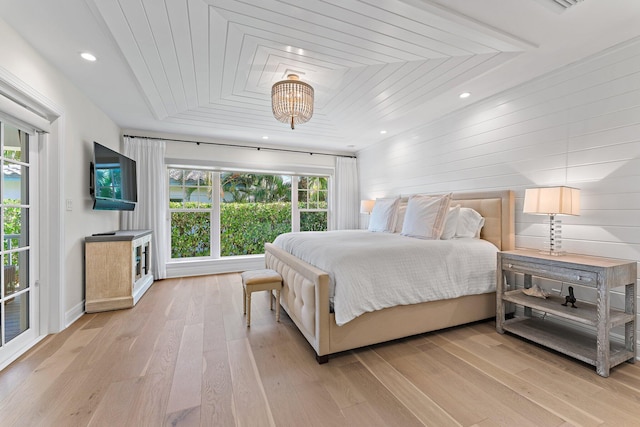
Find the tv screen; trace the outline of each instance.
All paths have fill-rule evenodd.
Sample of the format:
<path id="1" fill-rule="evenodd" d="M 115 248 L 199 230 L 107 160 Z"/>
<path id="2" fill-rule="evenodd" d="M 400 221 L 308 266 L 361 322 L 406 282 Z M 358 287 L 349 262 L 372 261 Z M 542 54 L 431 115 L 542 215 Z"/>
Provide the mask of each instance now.
<path id="1" fill-rule="evenodd" d="M 94 141 L 94 157 L 90 169 L 90 192 L 94 201 L 93 210 L 134 210 L 137 202 L 137 191 L 136 162 L 129 158 Z"/>

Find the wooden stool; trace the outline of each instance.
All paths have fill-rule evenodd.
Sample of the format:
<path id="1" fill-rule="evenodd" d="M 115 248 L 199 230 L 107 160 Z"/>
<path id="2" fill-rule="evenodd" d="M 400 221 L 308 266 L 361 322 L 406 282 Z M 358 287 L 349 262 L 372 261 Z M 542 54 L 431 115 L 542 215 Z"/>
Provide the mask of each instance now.
<path id="1" fill-rule="evenodd" d="M 247 316 L 247 327 L 250 327 L 251 309 L 251 293 L 258 291 L 275 291 L 276 303 L 276 322 L 280 320 L 280 292 L 282 285 L 282 276 L 277 272 L 270 269 L 254 270 L 246 271 L 241 274 L 243 286 L 243 311 Z M 270 292 L 270 309 L 273 310 L 273 300 Z"/>

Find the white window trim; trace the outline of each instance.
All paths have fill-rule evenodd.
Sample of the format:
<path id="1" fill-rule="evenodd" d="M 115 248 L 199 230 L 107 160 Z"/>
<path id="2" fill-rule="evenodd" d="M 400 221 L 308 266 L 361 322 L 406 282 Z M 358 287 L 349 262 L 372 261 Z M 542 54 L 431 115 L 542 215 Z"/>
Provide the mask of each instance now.
<path id="1" fill-rule="evenodd" d="M 214 175 L 214 200 L 220 200 L 220 172 L 234 172 L 281 175 L 292 175 L 292 230 L 300 230 L 299 215 L 294 215 L 294 209 L 297 210 L 297 176 L 321 176 L 329 178 L 328 186 L 329 196 L 327 214 L 327 228 L 331 229 L 333 189 L 334 168 L 312 167 L 297 165 L 270 165 L 264 168 L 238 163 L 222 162 L 214 163 L 206 161 L 166 158 L 164 168 L 197 169 L 219 172 Z M 217 258 L 212 255 L 208 257 L 196 257 L 180 259 L 171 258 L 171 248 L 168 244 L 169 253 L 167 257 L 167 278 L 183 277 L 234 272 L 264 268 L 264 254 L 220 257 L 220 235 L 212 231 L 211 252 L 219 254 Z M 212 230 L 220 230 L 220 209 L 213 209 Z M 296 221 L 298 228 L 293 228 Z M 294 181 L 296 188 L 294 192 Z"/>

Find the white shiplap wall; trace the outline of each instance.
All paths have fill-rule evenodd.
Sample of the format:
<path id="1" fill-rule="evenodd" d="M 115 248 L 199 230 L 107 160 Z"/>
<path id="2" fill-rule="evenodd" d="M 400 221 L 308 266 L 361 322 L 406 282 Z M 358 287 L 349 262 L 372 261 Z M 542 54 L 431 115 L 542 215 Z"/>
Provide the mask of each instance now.
<path id="1" fill-rule="evenodd" d="M 544 217 L 521 213 L 525 187 L 567 185 L 581 189 L 582 214 L 577 217 L 563 217 L 563 249 L 571 252 L 640 261 L 640 39 L 639 37 L 481 102 L 476 103 L 436 121 L 377 144 L 358 153 L 362 199 L 402 194 L 499 189 L 513 189 L 516 194 L 516 246 L 541 248 L 549 226 L 543 223 Z M 617 294 L 611 303 L 620 306 L 621 299 Z"/>

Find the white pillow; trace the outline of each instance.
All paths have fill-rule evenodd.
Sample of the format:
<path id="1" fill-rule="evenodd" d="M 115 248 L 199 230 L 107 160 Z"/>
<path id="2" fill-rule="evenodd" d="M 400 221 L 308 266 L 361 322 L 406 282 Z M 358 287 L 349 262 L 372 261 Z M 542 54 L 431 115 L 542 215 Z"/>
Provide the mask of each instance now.
<path id="1" fill-rule="evenodd" d="M 439 196 L 416 195 L 411 196 L 408 202 L 403 226 L 401 235 L 426 239 L 439 239 L 443 231 L 444 224 L 449 207 L 451 194 Z"/>
<path id="2" fill-rule="evenodd" d="M 440 238 L 445 240 L 454 238 L 455 237 L 460 210 L 460 205 L 456 205 L 455 207 L 450 207 L 448 212 L 446 218 L 442 234 Z"/>
<path id="3" fill-rule="evenodd" d="M 404 222 L 405 212 L 406 214 L 406 209 L 408 201 L 408 198 L 405 197 L 400 199 L 398 206 L 394 231 L 394 233 L 401 233 Z"/>
<path id="4" fill-rule="evenodd" d="M 375 202 L 369 222 L 368 231 L 379 232 L 393 232 L 395 227 L 399 198 L 378 198 Z"/>
<path id="5" fill-rule="evenodd" d="M 479 238 L 481 230 L 485 221 L 483 217 L 476 211 L 470 208 L 462 208 L 461 207 L 457 223 L 455 238 Z"/>

